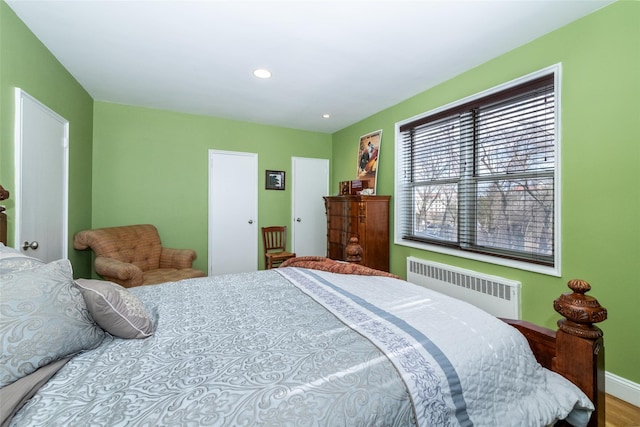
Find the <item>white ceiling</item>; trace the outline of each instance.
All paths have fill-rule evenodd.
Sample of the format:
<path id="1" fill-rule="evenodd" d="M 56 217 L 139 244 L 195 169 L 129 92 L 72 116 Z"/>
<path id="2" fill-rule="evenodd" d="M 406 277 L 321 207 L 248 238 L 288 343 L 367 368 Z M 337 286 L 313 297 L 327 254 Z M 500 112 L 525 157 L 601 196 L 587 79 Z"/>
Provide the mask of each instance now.
<path id="1" fill-rule="evenodd" d="M 8 4 L 95 100 L 148 107 L 330 133 L 341 129 L 611 3 L 614 0 L 479 0 L 367 1 L 363 0 L 313 1 L 228 0 L 224 1 L 148 0 L 128 1 L 102 0 L 5 0 Z M 270 80 L 257 80 L 251 73 L 261 66 L 274 73 Z M 321 118 L 323 113 L 332 114 L 330 119 Z"/>

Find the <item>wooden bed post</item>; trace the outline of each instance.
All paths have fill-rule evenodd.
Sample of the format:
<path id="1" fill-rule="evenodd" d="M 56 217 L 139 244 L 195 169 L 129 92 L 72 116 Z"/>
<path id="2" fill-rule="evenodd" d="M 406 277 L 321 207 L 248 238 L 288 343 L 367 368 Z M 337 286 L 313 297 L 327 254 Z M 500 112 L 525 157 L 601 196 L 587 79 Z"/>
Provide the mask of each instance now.
<path id="1" fill-rule="evenodd" d="M 556 334 L 556 350 L 552 365 L 552 369 L 570 380 L 583 390 L 593 403 L 596 409 L 588 425 L 590 427 L 605 426 L 604 348 L 603 341 L 603 331 L 592 324 L 604 321 L 607 317 L 607 310 L 599 304 L 595 298 L 584 294 L 592 288 L 586 281 L 575 279 L 568 282 L 568 286 L 573 292 L 563 294 L 554 301 L 554 309 L 565 318 L 558 321 L 559 329 Z"/>
<path id="2" fill-rule="evenodd" d="M 7 237 L 7 218 L 5 212 L 5 208 L 2 206 L 0 206 L 0 243 L 7 245 L 8 240 Z M 9 191 L 5 190 L 0 184 L 0 201 L 8 199 L 10 195 Z"/>
<path id="3" fill-rule="evenodd" d="M 347 262 L 356 264 L 360 264 L 362 260 L 363 249 L 361 245 L 359 244 L 359 240 L 357 236 L 350 237 L 350 239 L 348 244 L 345 249 L 345 257 Z"/>

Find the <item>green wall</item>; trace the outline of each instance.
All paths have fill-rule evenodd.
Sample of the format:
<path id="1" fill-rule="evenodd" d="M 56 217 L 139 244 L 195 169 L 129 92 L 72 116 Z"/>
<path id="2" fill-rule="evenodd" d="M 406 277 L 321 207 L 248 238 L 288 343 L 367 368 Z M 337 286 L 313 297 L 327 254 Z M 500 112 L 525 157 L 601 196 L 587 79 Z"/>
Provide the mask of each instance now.
<path id="1" fill-rule="evenodd" d="M 332 135 L 98 102 L 94 101 L 4 3 L 0 0 L 0 184 L 13 190 L 13 87 L 19 86 L 70 121 L 70 235 L 85 228 L 140 222 L 156 222 L 167 246 L 193 247 L 200 253 L 195 267 L 206 269 L 207 241 L 207 158 L 207 149 L 255 152 L 259 154 L 259 169 L 286 170 L 290 177 L 291 156 L 331 158 L 332 192 L 338 192 L 338 181 L 355 178 L 358 137 L 378 129 L 383 129 L 378 186 L 378 194 L 394 194 L 394 123 L 559 62 L 563 65 L 562 94 L 562 278 L 558 278 L 392 245 L 391 250 L 392 272 L 405 275 L 405 257 L 413 255 L 519 280 L 523 283 L 524 318 L 553 328 L 557 317 L 551 308 L 551 301 L 565 291 L 566 281 L 577 276 L 590 282 L 599 301 L 610 310 L 609 319 L 600 325 L 605 333 L 608 371 L 640 384 L 636 361 L 640 359 L 639 334 L 634 315 L 640 298 L 635 271 L 640 255 L 640 190 L 640 114 L 636 102 L 640 97 L 640 2 L 619 2 L 467 72 Z M 285 192 L 264 190 L 264 175 L 260 172 L 259 221 L 263 224 L 290 220 L 290 185 Z M 69 254 L 77 277 L 90 275 L 90 253 L 71 250 Z M 11 219 L 14 200 L 4 201 Z"/>
<path id="2" fill-rule="evenodd" d="M 333 135 L 332 190 L 336 192 L 339 180 L 354 179 L 358 137 L 377 129 L 384 129 L 378 176 L 378 194 L 394 194 L 394 123 L 557 63 L 562 62 L 561 124 L 562 140 L 562 278 L 557 278 L 395 245 L 391 247 L 391 271 L 400 275 L 406 275 L 406 256 L 416 256 L 518 280 L 523 283 L 523 317 L 528 320 L 554 328 L 557 317 L 552 307 L 552 300 L 567 290 L 566 283 L 573 278 L 583 278 L 592 284 L 594 296 L 609 310 L 609 319 L 599 325 L 606 334 L 606 370 L 640 384 L 640 371 L 637 366 L 640 355 L 640 329 L 637 325 L 636 311 L 640 302 L 640 287 L 637 273 L 640 260 L 640 120 L 640 2 L 619 2 L 449 80 L 393 107 L 378 113 Z"/>
<path id="3" fill-rule="evenodd" d="M 0 0 L 0 184 L 12 193 L 14 189 L 14 88 L 19 87 L 69 121 L 69 231 L 71 237 L 76 231 L 91 227 L 91 186 L 92 174 L 91 169 L 93 113 L 93 99 L 22 22 L 5 2 Z M 76 277 L 90 275 L 90 260 L 89 255 L 75 252 L 69 239 L 69 257 L 73 264 Z M 9 245 L 13 245 L 15 201 L 14 197 L 2 202 L 7 208 Z"/>
<path id="4" fill-rule="evenodd" d="M 257 153 L 259 169 L 259 219 L 259 224 L 286 224 L 291 222 L 291 185 L 287 185 L 285 191 L 264 190 L 264 169 L 283 170 L 291 177 L 291 156 L 331 159 L 331 135 L 222 119 L 106 103 L 96 101 L 94 113 L 93 228 L 138 223 L 153 223 L 158 227 L 164 245 L 171 247 L 186 247 L 195 249 L 199 255 L 193 266 L 207 272 L 208 184 L 208 149 Z M 258 258 L 262 269 L 263 262 L 260 239 Z"/>

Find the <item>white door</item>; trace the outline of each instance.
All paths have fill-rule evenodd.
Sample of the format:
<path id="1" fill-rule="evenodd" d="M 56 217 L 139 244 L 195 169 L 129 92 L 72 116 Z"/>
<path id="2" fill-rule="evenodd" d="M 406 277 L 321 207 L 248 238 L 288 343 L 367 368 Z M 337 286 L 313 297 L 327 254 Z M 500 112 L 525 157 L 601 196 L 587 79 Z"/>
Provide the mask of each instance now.
<path id="1" fill-rule="evenodd" d="M 209 262 L 209 275 L 257 271 L 258 265 L 258 159 L 257 154 L 249 153 L 209 150 L 209 242 L 208 246 Z"/>
<path id="2" fill-rule="evenodd" d="M 15 154 L 16 158 L 16 206 L 15 243 L 25 254 L 39 258 L 47 262 L 68 257 L 68 210 L 67 206 L 68 194 L 68 121 L 63 118 L 17 87 L 15 91 L 16 103 Z"/>
<path id="3" fill-rule="evenodd" d="M 299 256 L 326 256 L 326 242 L 327 224 L 323 196 L 327 196 L 329 191 L 329 160 L 323 159 L 292 157 L 292 227 L 293 232 L 292 239 L 292 250 Z"/>

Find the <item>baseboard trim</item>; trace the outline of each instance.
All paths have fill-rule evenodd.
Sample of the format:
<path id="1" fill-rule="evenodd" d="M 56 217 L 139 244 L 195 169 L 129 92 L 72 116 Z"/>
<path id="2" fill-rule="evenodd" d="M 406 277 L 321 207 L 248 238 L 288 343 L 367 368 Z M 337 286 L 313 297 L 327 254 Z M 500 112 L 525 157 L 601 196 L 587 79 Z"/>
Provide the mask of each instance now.
<path id="1" fill-rule="evenodd" d="M 635 406 L 640 407 L 640 384 L 631 381 L 606 371 L 605 374 L 605 389 L 607 393 L 611 395 L 627 402 Z"/>

